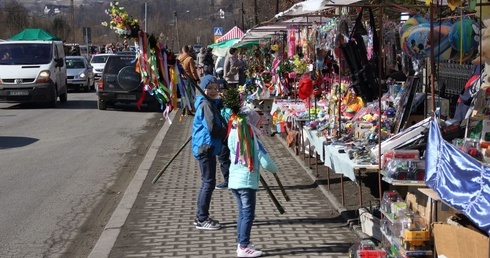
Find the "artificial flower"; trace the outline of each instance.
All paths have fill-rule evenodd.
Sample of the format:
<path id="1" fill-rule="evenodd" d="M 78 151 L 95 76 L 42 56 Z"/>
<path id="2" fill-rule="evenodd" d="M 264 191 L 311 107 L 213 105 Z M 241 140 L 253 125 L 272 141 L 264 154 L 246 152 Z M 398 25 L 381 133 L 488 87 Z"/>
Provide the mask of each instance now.
<path id="1" fill-rule="evenodd" d="M 119 2 L 115 1 L 110 3 L 110 8 L 104 12 L 112 19 L 108 22 L 104 22 L 100 23 L 104 26 L 108 26 L 112 29 L 123 38 L 125 38 L 129 36 L 137 38 L 140 26 L 139 25 L 139 21 L 130 16 L 123 7 L 119 6 Z"/>

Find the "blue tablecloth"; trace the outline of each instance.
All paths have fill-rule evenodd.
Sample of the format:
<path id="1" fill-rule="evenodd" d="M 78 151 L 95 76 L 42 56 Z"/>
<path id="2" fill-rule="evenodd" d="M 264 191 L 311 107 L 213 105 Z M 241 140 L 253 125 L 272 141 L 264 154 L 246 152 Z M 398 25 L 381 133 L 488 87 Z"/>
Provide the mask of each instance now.
<path id="1" fill-rule="evenodd" d="M 318 136 L 318 132 L 315 130 L 308 130 L 304 129 L 303 133 L 308 139 L 312 146 L 319 155 L 320 159 L 324 162 L 324 165 L 328 167 L 334 171 L 338 174 L 342 174 L 357 184 L 356 170 L 361 169 L 375 170 L 378 169 L 378 165 L 367 165 L 357 164 L 352 161 L 349 157 L 347 153 L 340 153 L 339 150 L 342 150 L 346 147 L 340 146 L 328 145 L 324 145 L 325 140 L 321 137 Z"/>

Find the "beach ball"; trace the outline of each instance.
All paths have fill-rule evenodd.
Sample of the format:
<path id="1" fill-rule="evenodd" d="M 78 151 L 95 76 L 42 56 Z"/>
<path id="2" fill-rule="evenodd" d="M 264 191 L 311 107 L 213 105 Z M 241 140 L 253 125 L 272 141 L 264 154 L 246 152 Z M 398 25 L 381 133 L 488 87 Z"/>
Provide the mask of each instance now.
<path id="1" fill-rule="evenodd" d="M 434 26 L 432 40 L 437 44 L 434 44 L 434 54 L 435 62 L 439 62 L 449 60 L 451 57 L 452 49 L 449 38 L 449 34 L 452 26 L 452 22 L 446 21 L 445 22 L 436 24 Z"/>
<path id="2" fill-rule="evenodd" d="M 449 36 L 450 43 L 452 47 L 458 52 L 462 52 L 464 56 L 472 53 L 479 46 L 480 36 L 479 32 L 480 28 L 478 23 L 470 19 L 460 19 L 453 24 L 450 31 Z"/>
<path id="3" fill-rule="evenodd" d="M 414 26 L 410 33 L 406 39 L 408 47 L 411 49 L 414 58 L 420 58 L 429 57 L 430 53 L 429 45 L 430 33 L 431 28 L 429 23 L 425 23 Z"/>

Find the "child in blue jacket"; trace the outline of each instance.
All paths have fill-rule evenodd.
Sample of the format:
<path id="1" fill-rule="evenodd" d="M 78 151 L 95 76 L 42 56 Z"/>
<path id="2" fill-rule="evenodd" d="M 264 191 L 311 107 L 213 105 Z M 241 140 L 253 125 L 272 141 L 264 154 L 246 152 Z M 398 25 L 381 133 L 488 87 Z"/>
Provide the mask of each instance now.
<path id="1" fill-rule="evenodd" d="M 237 253 L 237 257 L 258 257 L 262 255 L 261 251 L 251 244 L 250 240 L 251 230 L 255 215 L 256 199 L 256 192 L 260 178 L 260 166 L 270 172 L 275 173 L 278 171 L 278 167 L 268 155 L 258 138 L 257 133 L 259 133 L 256 127 L 260 120 L 260 114 L 249 108 L 242 108 L 238 114 L 235 113 L 230 116 L 228 142 L 228 146 L 230 150 L 230 156 L 231 162 L 229 180 L 228 186 L 235 197 L 238 207 L 237 230 L 237 242 L 238 240 Z"/>
<path id="2" fill-rule="evenodd" d="M 219 221 L 213 220 L 210 216 L 209 212 L 212 194 L 216 184 L 216 156 L 221 153 L 222 143 L 226 136 L 226 127 L 222 125 L 220 118 L 220 114 L 214 102 L 219 96 L 217 80 L 212 75 L 208 74 L 201 78 L 201 87 L 208 98 L 203 95 L 197 95 L 194 103 L 196 111 L 193 122 L 192 137 L 192 148 L 193 154 L 198 161 L 201 173 L 201 179 L 202 181 L 197 200 L 197 211 L 194 223 L 197 229 L 206 230 L 216 230 L 221 228 Z"/>

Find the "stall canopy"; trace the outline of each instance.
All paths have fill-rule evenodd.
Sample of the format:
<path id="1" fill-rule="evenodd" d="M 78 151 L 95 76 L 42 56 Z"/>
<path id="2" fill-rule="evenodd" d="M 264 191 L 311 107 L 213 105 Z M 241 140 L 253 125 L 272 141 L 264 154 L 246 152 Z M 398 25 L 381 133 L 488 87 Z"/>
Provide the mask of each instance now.
<path id="1" fill-rule="evenodd" d="M 252 40 L 244 42 L 238 42 L 241 40 L 237 38 L 233 39 L 232 39 L 217 43 L 215 43 L 208 46 L 213 49 L 212 51 L 213 55 L 219 56 L 226 56 L 228 52 L 231 47 L 238 48 L 244 48 L 259 44 L 259 40 Z"/>
<path id="2" fill-rule="evenodd" d="M 223 41 L 209 45 L 208 47 L 213 48 L 219 48 L 230 47 L 234 45 L 239 39 L 238 38 L 234 38 L 232 39 L 231 39 Z"/>
<path id="3" fill-rule="evenodd" d="M 297 16 L 305 16 L 317 12 L 325 10 L 342 6 L 346 6 L 361 1 L 359 0 L 344 0 L 340 1 L 322 0 L 309 0 L 301 2 L 295 4 L 290 8 L 282 12 L 278 13 L 275 17 L 276 19 L 284 17 Z"/>
<path id="4" fill-rule="evenodd" d="M 228 40 L 233 39 L 238 39 L 242 37 L 245 34 L 239 27 L 235 26 L 216 41 L 217 43 Z"/>
<path id="5" fill-rule="evenodd" d="M 61 40 L 61 39 L 40 28 L 29 28 L 25 29 L 19 33 L 9 38 L 8 40 Z"/>
<path id="6" fill-rule="evenodd" d="M 245 34 L 236 44 L 242 44 L 246 42 L 253 41 L 270 38 L 274 35 L 285 34 L 288 29 L 294 28 L 297 26 L 306 26 L 310 25 L 314 23 L 323 23 L 327 22 L 331 20 L 331 18 L 323 17 L 297 17 L 281 21 L 276 21 L 274 22 L 270 21 L 262 23 L 248 30 Z"/>

